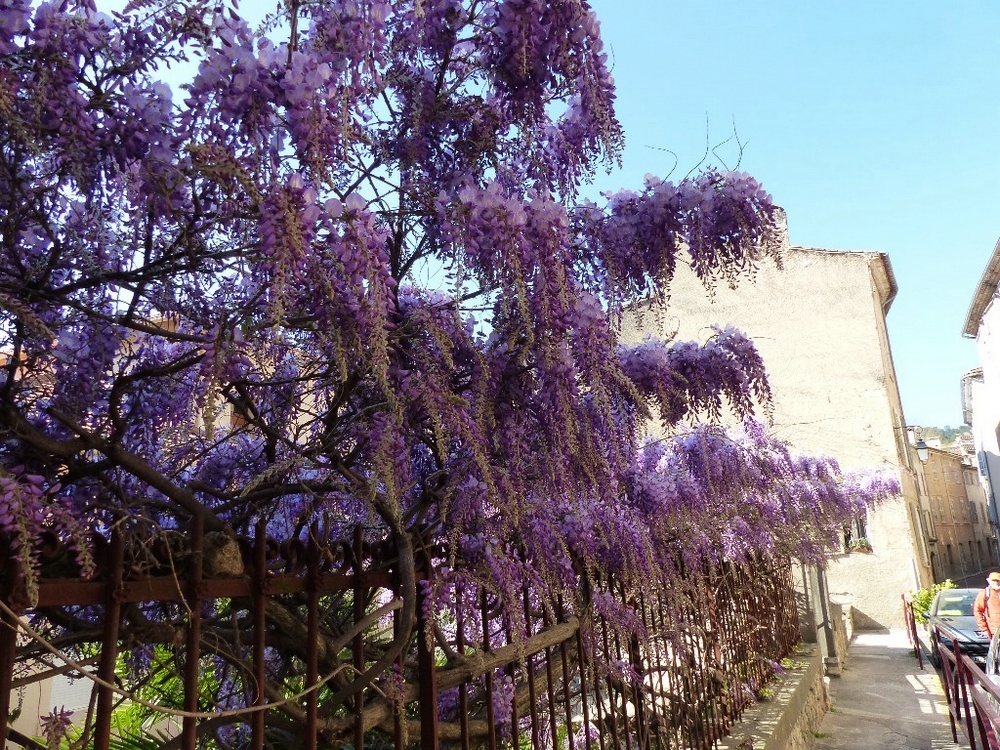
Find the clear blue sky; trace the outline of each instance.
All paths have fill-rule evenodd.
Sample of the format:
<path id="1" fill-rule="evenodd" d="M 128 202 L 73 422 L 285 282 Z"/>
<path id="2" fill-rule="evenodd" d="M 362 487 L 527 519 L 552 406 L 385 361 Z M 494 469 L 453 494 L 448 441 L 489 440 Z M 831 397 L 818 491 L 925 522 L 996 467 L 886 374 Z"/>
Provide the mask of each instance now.
<path id="1" fill-rule="evenodd" d="M 981 1 L 846 2 L 673 0 L 593 0 L 618 88 L 618 112 L 627 136 L 623 170 L 600 180 L 598 186 L 640 188 L 644 173 L 664 176 L 678 159 L 675 176 L 682 176 L 701 160 L 707 143 L 723 142 L 736 128 L 745 146 L 741 168 L 755 175 L 787 211 L 791 244 L 833 249 L 887 252 L 900 289 L 887 319 L 906 420 L 912 424 L 957 426 L 962 423 L 959 382 L 963 373 L 979 364 L 975 344 L 960 336 L 971 299 L 1000 232 L 1000 3 Z M 738 157 L 732 144 L 718 150 L 731 168 Z"/>

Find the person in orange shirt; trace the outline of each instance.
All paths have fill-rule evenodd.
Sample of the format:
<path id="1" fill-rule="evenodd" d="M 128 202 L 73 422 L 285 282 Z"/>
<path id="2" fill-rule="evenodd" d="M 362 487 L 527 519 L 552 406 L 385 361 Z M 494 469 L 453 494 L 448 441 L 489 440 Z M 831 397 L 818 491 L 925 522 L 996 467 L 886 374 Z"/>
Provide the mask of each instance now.
<path id="1" fill-rule="evenodd" d="M 973 612 L 979 631 L 986 633 L 991 639 L 995 631 L 1000 630 L 1000 572 L 994 571 L 987 576 L 987 587 L 977 595 L 973 607 Z"/>

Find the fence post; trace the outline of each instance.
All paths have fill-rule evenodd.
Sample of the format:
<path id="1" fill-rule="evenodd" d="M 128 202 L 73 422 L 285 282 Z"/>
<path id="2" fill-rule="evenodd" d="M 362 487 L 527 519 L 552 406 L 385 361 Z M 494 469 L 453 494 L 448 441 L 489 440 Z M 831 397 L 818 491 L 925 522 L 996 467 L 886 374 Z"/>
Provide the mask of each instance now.
<path id="1" fill-rule="evenodd" d="M 254 562 L 252 576 L 253 585 L 252 600 L 254 630 L 253 634 L 254 696 L 253 705 L 259 709 L 253 714 L 251 725 L 251 750 L 263 750 L 265 743 L 265 709 L 258 708 L 267 702 L 266 687 L 266 664 L 265 660 L 266 644 L 266 598 L 265 594 L 267 571 L 267 528 L 265 518 L 259 518 L 256 524 L 253 551 Z"/>
<path id="2" fill-rule="evenodd" d="M 572 728 L 572 698 L 569 663 L 568 642 L 564 638 L 559 644 L 562 667 L 564 706 L 567 731 L 568 750 L 576 750 Z M 558 594 L 556 604 L 557 623 L 565 622 L 565 615 L 562 595 Z"/>
<path id="3" fill-rule="evenodd" d="M 185 653 L 184 680 L 184 709 L 186 713 L 182 722 L 182 747 L 186 750 L 194 750 L 197 743 L 197 719 L 191 715 L 199 710 L 199 677 L 201 630 L 201 601 L 204 543 L 204 514 L 198 513 L 192 519 L 192 532 L 190 562 L 186 580 L 185 601 L 188 611 L 188 624 Z"/>
<path id="4" fill-rule="evenodd" d="M 353 556 L 353 616 L 355 624 L 360 623 L 365 616 L 366 591 L 364 587 L 363 569 L 364 559 L 364 541 L 363 528 L 359 525 L 354 528 L 352 544 Z M 360 690 L 354 698 L 354 748 L 364 748 L 364 723 L 363 719 L 364 699 L 364 691 Z M 352 663 L 357 676 L 364 672 L 365 659 L 364 648 L 364 634 L 359 631 L 352 640 Z"/>
<path id="5" fill-rule="evenodd" d="M 428 622 L 426 615 L 429 605 L 427 587 L 431 574 L 429 563 L 426 559 L 423 563 L 425 569 L 417 575 L 417 620 L 415 633 L 417 641 L 419 679 L 419 701 L 421 744 L 422 750 L 439 750 L 439 731 L 437 678 L 435 658 L 432 640 L 433 636 L 432 623 Z"/>
<path id="6" fill-rule="evenodd" d="M 109 579 L 106 584 L 105 617 L 98 676 L 105 683 L 114 684 L 117 661 L 118 645 L 122 606 L 121 599 L 124 570 L 124 540 L 122 530 L 116 526 L 112 531 L 110 554 L 111 562 Z M 94 745 L 95 750 L 106 750 L 110 743 L 112 714 L 114 706 L 114 693 L 110 687 L 99 685 L 98 692 Z"/>
<path id="7" fill-rule="evenodd" d="M 16 655 L 17 621 L 5 612 L 0 616 L 0 748 L 5 747 L 8 728 L 8 717 L 10 713 L 10 702 L 12 689 L 13 673 Z M 11 601 L 5 590 L 3 596 L 5 604 Z"/>
<path id="8" fill-rule="evenodd" d="M 5 748 L 8 731 L 8 721 L 17 643 L 18 623 L 16 616 L 4 611 L 0 617 L 0 748 Z M 0 594 L 5 605 L 13 611 L 18 610 L 14 600 L 19 598 L 17 591 L 23 585 L 19 564 L 9 556 L 9 548 L 5 545 L 0 545 L 0 552 L 7 561 L 8 576 L 0 588 Z"/>
<path id="9" fill-rule="evenodd" d="M 644 696 L 644 679 L 645 671 L 638 637 L 633 634 L 629 639 L 626 647 L 630 665 L 635 675 L 631 685 L 633 700 L 633 706 L 636 723 L 635 731 L 637 747 L 645 749 L 649 747 L 649 737 L 648 720 Z M 623 602 L 629 601 L 629 597 L 624 585 L 620 583 L 619 590 Z M 633 601 L 637 601 L 636 596 L 633 596 Z"/>
<path id="10" fill-rule="evenodd" d="M 966 665 L 963 660 L 964 656 L 959 642 L 957 639 L 953 641 L 953 647 L 956 663 L 956 671 L 958 687 L 961 693 L 961 702 L 967 729 L 967 736 L 974 745 L 974 735 L 972 711 L 970 704 L 970 691 L 972 688 L 972 681 Z"/>
<path id="11" fill-rule="evenodd" d="M 904 621 L 909 639 L 914 648 L 918 663 L 918 667 L 923 671 L 923 665 L 922 650 L 913 609 L 912 602 L 906 594 L 901 594 L 902 605 L 904 616 Z"/>
<path id="12" fill-rule="evenodd" d="M 935 629 L 931 634 L 932 642 L 932 649 L 936 648 L 940 658 L 942 673 L 942 682 L 949 711 L 949 720 L 953 741 L 957 743 L 956 710 L 959 718 L 961 717 L 957 689 L 954 683 L 953 667 L 947 655 L 942 652 L 939 638 Z"/>
<path id="13" fill-rule="evenodd" d="M 319 628 L 319 562 L 320 552 L 318 538 L 318 526 L 314 521 L 309 530 L 306 548 L 306 565 L 307 634 L 306 655 L 306 688 L 310 690 L 306 697 L 306 728 L 305 747 L 309 750 L 315 750 L 318 746 L 318 705 L 317 684 L 319 680 L 318 670 Z M 362 692 L 357 695 L 358 704 L 362 702 Z"/>
<path id="14" fill-rule="evenodd" d="M 494 689 L 493 670 L 489 669 L 484 676 L 486 695 L 487 725 L 488 725 L 487 746 L 490 750 L 495 750 L 497 746 L 495 710 L 494 703 Z M 482 648 L 484 653 L 489 653 L 491 646 L 491 641 L 489 629 L 489 612 L 487 596 L 485 590 L 480 590 L 480 607 L 482 626 Z"/>

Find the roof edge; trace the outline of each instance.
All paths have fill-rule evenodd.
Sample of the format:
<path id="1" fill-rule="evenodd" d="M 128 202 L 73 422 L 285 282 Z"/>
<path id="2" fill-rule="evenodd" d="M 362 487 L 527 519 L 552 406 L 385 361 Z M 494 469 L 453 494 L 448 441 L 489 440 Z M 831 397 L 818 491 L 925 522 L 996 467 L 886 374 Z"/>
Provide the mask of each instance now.
<path id="1" fill-rule="evenodd" d="M 888 254 L 883 252 L 879 252 L 875 255 L 881 263 L 881 269 L 883 274 L 883 278 L 876 277 L 876 283 L 880 286 L 879 291 L 882 298 L 882 305 L 883 315 L 887 315 L 892 303 L 896 297 L 898 292 L 898 286 Z M 885 288 L 880 288 L 884 285 Z"/>
<path id="2" fill-rule="evenodd" d="M 843 256 L 848 257 L 862 257 L 867 259 L 869 269 L 880 299 L 883 315 L 887 315 L 892 303 L 898 294 L 898 286 L 889 256 L 886 252 L 865 250 L 842 250 L 819 248 L 804 246 L 791 246 L 786 249 L 790 252 L 801 252 Z"/>
<path id="3" fill-rule="evenodd" d="M 963 337 L 977 339 L 979 325 L 986 308 L 992 299 L 1000 280 L 1000 239 L 998 239 L 993 252 L 987 264 L 973 297 L 965 322 L 962 333 Z"/>

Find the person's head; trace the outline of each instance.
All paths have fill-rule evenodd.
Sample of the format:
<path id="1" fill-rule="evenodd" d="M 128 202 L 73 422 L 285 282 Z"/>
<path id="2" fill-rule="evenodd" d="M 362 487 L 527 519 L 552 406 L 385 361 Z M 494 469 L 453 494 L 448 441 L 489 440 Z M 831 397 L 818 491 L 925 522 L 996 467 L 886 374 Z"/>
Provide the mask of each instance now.
<path id="1" fill-rule="evenodd" d="M 996 591 L 1000 591 L 1000 571 L 992 571 L 987 577 L 988 586 L 992 589 Z"/>

